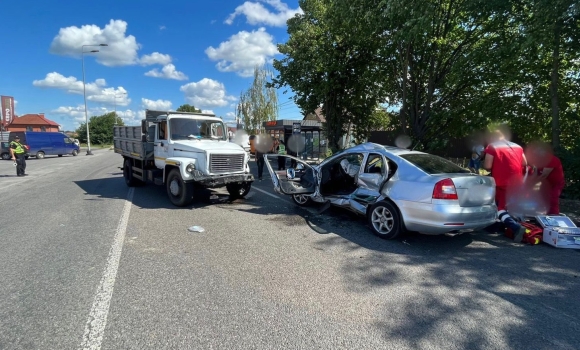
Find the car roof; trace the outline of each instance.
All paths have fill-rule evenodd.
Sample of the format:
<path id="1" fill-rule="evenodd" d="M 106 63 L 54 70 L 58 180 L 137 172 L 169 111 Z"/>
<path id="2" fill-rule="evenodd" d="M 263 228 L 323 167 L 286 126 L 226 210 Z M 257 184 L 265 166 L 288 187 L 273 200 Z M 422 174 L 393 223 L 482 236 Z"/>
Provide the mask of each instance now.
<path id="1" fill-rule="evenodd" d="M 367 142 L 347 149 L 348 152 L 370 152 L 368 151 L 382 152 L 386 151 L 388 153 L 399 156 L 406 154 L 424 154 L 424 152 L 415 151 L 407 149 L 394 146 L 384 145 L 376 144 L 378 143 Z"/>

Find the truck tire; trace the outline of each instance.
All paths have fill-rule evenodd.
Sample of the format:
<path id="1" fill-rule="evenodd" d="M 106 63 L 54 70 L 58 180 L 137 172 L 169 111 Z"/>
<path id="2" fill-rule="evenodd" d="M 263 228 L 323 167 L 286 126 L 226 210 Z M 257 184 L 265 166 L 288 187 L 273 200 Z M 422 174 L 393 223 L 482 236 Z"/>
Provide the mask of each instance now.
<path id="1" fill-rule="evenodd" d="M 246 196 L 249 192 L 251 188 L 251 182 L 244 182 L 240 184 L 236 183 L 226 185 L 227 190 L 231 197 L 236 198 L 241 198 Z"/>
<path id="2" fill-rule="evenodd" d="M 130 159 L 126 159 L 124 163 L 123 170 L 123 174 L 125 181 L 125 182 L 128 187 L 132 187 L 136 186 L 138 180 L 133 177 L 132 168 L 132 167 Z"/>
<path id="3" fill-rule="evenodd" d="M 182 207 L 189 205 L 193 201 L 193 197 L 194 187 L 192 183 L 185 183 L 182 178 L 179 169 L 173 168 L 169 173 L 166 183 L 167 194 L 170 200 L 175 206 Z"/>

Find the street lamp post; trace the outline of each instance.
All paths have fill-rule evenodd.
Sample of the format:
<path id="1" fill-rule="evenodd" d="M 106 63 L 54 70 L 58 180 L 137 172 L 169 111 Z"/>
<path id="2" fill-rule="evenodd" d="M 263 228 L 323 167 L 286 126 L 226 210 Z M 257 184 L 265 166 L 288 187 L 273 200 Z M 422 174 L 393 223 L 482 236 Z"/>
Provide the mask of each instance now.
<path id="1" fill-rule="evenodd" d="M 116 93 L 114 96 L 114 106 L 115 118 L 114 125 L 116 125 L 117 118 L 116 103 L 116 99 L 118 95 Z M 126 92 L 119 94 L 122 96 L 127 94 Z"/>
<path id="2" fill-rule="evenodd" d="M 89 125 L 87 108 L 86 93 L 85 69 L 84 66 L 84 53 L 96 53 L 100 50 L 95 50 L 85 51 L 84 48 L 86 47 L 105 46 L 109 46 L 106 44 L 99 44 L 97 45 L 82 45 L 81 52 L 82 63 L 83 83 L 83 92 L 84 100 L 85 116 L 87 136 L 87 155 L 94 155 L 91 151 L 90 144 Z"/>

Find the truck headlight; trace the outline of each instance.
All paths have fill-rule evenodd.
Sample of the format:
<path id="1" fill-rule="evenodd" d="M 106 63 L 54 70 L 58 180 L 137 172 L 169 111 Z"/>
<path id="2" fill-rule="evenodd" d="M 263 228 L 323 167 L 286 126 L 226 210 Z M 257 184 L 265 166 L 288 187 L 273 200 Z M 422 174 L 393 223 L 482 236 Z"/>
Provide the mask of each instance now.
<path id="1" fill-rule="evenodd" d="M 195 164 L 193 163 L 191 163 L 186 166 L 186 171 L 189 173 L 193 173 L 193 172 L 195 169 Z"/>

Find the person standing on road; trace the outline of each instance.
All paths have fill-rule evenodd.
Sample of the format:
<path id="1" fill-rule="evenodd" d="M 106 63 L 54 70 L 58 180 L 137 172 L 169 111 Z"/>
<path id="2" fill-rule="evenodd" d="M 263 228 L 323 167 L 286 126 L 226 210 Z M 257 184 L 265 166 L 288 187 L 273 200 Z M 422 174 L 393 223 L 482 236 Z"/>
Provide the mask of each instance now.
<path id="1" fill-rule="evenodd" d="M 495 198 L 498 209 L 498 218 L 505 226 L 511 229 L 514 234 L 514 241 L 520 243 L 526 230 L 508 213 L 507 202 L 507 192 L 508 188 L 521 188 L 523 181 L 523 171 L 527 166 L 527 161 L 522 147 L 515 143 L 506 140 L 504 134 L 501 130 L 497 129 L 491 134 L 491 143 L 485 148 L 484 169 L 491 171 L 491 175 L 494 179 L 496 183 L 496 194 Z"/>
<path id="2" fill-rule="evenodd" d="M 565 179 L 562 164 L 559 158 L 553 154 L 553 151 L 549 144 L 538 143 L 529 146 L 529 161 L 535 170 L 531 179 L 533 185 L 541 182 L 540 193 L 542 194 L 544 202 L 548 205 L 547 215 L 560 215 L 559 198 L 565 185 Z"/>
<path id="3" fill-rule="evenodd" d="M 286 170 L 286 157 L 283 155 L 287 155 L 285 146 L 280 140 L 276 139 L 276 144 L 275 142 L 276 147 L 275 149 L 277 152 L 279 156 L 278 157 L 278 170 Z"/>
<path id="4" fill-rule="evenodd" d="M 25 159 L 26 149 L 24 145 L 20 143 L 20 139 L 18 135 L 10 143 L 10 151 L 12 158 L 12 160 L 16 162 L 16 170 L 17 176 L 26 176 L 25 170 L 26 168 L 26 161 Z"/>

